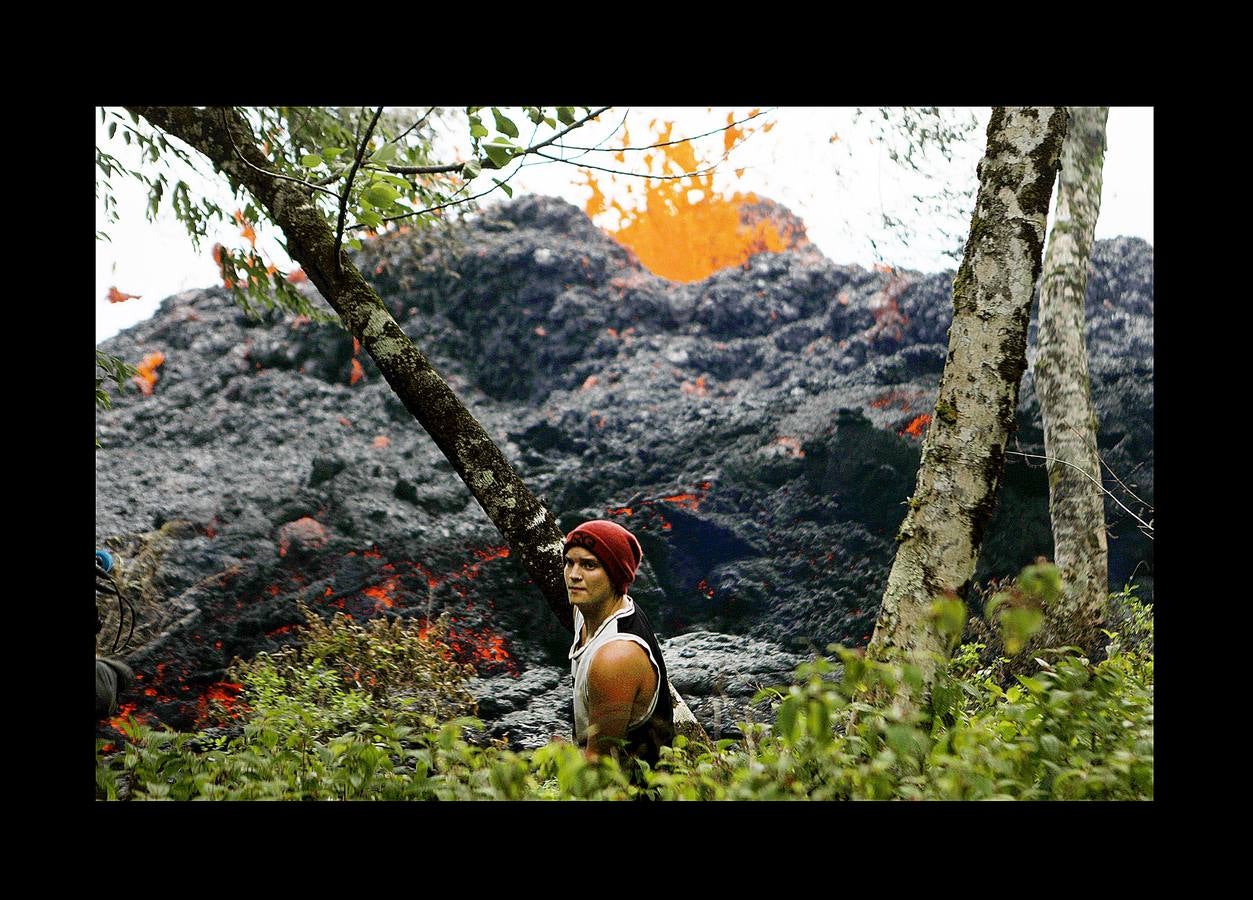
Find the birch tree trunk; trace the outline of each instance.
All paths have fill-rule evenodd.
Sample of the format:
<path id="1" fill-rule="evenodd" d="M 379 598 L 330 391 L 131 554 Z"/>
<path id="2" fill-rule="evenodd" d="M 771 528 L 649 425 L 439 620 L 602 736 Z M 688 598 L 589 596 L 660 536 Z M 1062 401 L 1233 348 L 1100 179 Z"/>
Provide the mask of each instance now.
<path id="1" fill-rule="evenodd" d="M 135 107 L 128 108 L 206 156 L 235 188 L 244 188 L 256 198 L 287 238 L 287 252 L 302 268 L 350 332 L 372 358 L 394 392 L 440 448 L 544 596 L 548 607 L 567 630 L 573 631 L 573 617 L 562 573 L 563 534 L 550 511 L 523 483 L 500 449 L 402 329 L 343 249 L 335 254 L 335 235 L 305 187 L 267 173 L 268 164 L 248 123 L 231 108 Z M 675 711 L 676 732 L 708 743 L 707 736 L 680 696 Z"/>
<path id="2" fill-rule="evenodd" d="M 1102 188 L 1102 175 L 1108 107 L 1072 107 L 1071 122 L 1062 152 L 1055 218 L 1049 240 L 1041 286 L 1035 383 L 1041 406 L 1049 485 L 1049 504 L 1054 543 L 1054 558 L 1062 577 L 1062 594 L 1057 603 L 1045 607 L 1043 627 L 1030 644 L 1037 647 L 1076 643 L 1090 653 L 1095 649 L 1106 607 L 1108 591 L 1108 557 L 1101 476 L 1096 437 L 1098 426 L 1091 398 L 1085 339 L 1085 296 Z"/>
<path id="3" fill-rule="evenodd" d="M 950 638 L 942 629 L 932 604 L 943 597 L 966 597 L 982 539 L 994 509 L 1007 441 L 1014 425 L 1020 381 L 1026 365 L 1026 339 L 1033 288 L 1040 273 L 1046 219 L 1068 117 L 1065 107 L 996 108 L 992 112 L 987 130 L 987 150 L 978 168 L 979 186 L 968 242 L 953 287 L 954 314 L 936 407 L 923 444 L 916 487 L 897 538 L 899 545 L 867 655 L 872 660 L 915 668 L 921 680 L 912 687 L 903 684 L 897 698 L 911 706 L 928 710 L 934 677 L 951 652 Z"/>

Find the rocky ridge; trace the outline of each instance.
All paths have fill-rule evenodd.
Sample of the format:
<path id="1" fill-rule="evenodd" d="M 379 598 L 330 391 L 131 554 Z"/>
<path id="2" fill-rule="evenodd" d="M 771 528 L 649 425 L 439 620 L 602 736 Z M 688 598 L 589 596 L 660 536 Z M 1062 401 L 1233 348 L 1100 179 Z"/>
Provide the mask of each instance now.
<path id="1" fill-rule="evenodd" d="M 371 241 L 356 258 L 404 328 L 500 444 L 525 481 L 568 527 L 587 517 L 614 518 L 639 535 L 646 557 L 634 594 L 656 622 L 674 682 L 708 728 L 732 735 L 758 685 L 780 681 L 803 656 L 830 643 L 863 644 L 871 631 L 917 466 L 925 416 L 932 409 L 947 348 L 952 273 L 883 272 L 834 264 L 808 246 L 752 259 L 694 284 L 675 284 L 648 272 L 574 206 L 530 196 L 489 209 L 439 245 L 412 232 Z M 459 653 L 479 667 L 476 691 L 491 731 L 529 746 L 569 729 L 567 639 L 479 507 L 367 358 L 340 328 L 277 315 L 250 322 L 219 287 L 169 297 L 155 316 L 101 345 L 133 363 L 154 350 L 166 355 L 151 397 L 130 390 L 98 416 L 96 539 L 133 555 L 156 546 L 147 642 L 128 657 L 142 681 L 125 701 L 181 729 L 207 722 L 203 699 L 221 686 L 228 663 L 288 641 L 299 601 L 324 612 L 453 618 Z M 1088 344 L 1103 458 L 1150 505 L 1153 479 L 1153 252 L 1142 240 L 1098 241 L 1088 293 Z M 1050 548 L 1045 471 L 1029 459 L 1011 457 L 976 577 L 1007 576 Z M 1111 584 L 1135 577 L 1151 598 L 1152 546 L 1111 500 Z M 1044 452 L 1030 367 L 1022 385 L 1015 443 L 1022 453 Z"/>

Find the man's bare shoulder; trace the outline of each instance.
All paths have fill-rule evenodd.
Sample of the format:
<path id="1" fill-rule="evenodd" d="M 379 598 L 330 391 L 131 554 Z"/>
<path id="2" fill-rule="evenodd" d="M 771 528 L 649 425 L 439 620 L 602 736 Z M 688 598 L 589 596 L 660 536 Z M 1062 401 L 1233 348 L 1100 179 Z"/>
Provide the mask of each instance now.
<path id="1" fill-rule="evenodd" d="M 627 680 L 638 682 L 647 679 L 654 671 L 647 652 L 636 642 L 629 640 L 613 640 L 600 647 L 592 661 L 588 672 L 589 684 L 593 687 L 611 682 L 618 683 Z"/>

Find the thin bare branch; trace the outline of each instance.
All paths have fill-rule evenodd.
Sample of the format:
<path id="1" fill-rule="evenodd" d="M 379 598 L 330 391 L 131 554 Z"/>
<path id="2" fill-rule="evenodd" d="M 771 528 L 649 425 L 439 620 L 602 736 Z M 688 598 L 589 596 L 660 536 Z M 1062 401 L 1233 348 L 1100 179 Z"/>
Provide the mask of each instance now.
<path id="1" fill-rule="evenodd" d="M 364 136 L 360 141 L 357 154 L 353 166 L 349 172 L 342 197 L 340 198 L 339 211 L 334 249 L 334 257 L 337 266 L 341 266 L 341 246 L 347 206 L 356 172 L 362 161 L 371 135 L 383 110 L 382 105 L 376 109 L 369 126 Z"/>
<path id="2" fill-rule="evenodd" d="M 1096 484 L 1101 491 L 1108 496 L 1141 525 L 1141 529 L 1152 540 L 1152 525 L 1146 522 L 1134 513 L 1100 482 L 1080 467 L 1064 460 L 1054 457 L 1007 450 L 1006 453 L 1023 457 L 1051 462 L 1057 462 L 1070 467 L 1081 473 L 1086 478 Z"/>
<path id="3" fill-rule="evenodd" d="M 1135 501 L 1148 508 L 1150 505 L 1136 495 L 1119 477 L 1108 464 L 1100 454 L 1099 449 L 1089 435 L 1086 435 L 1081 432 L 1070 423 L 1066 423 L 1069 428 L 1083 440 L 1087 443 L 1088 447 L 1093 450 L 1100 463 L 1125 492 L 1129 494 Z"/>
<path id="4" fill-rule="evenodd" d="M 235 143 L 233 134 L 228 124 L 226 116 L 226 108 L 220 108 L 226 133 L 231 142 L 232 148 L 239 159 L 251 168 L 270 177 L 282 180 L 290 181 L 303 186 L 326 193 L 339 200 L 338 194 L 319 185 L 280 173 L 267 170 L 257 166 L 250 161 L 246 159 Z"/>
<path id="5" fill-rule="evenodd" d="M 520 151 L 515 158 L 521 158 L 539 151 L 609 109 L 611 107 L 604 107 L 590 113 L 553 136 L 539 143 Z M 388 166 L 387 171 L 394 174 L 406 175 L 413 174 L 437 174 L 458 171 L 464 167 L 465 163 L 457 163 L 432 166 Z"/>
<path id="6" fill-rule="evenodd" d="M 683 143 L 699 139 L 723 132 L 730 128 L 738 126 L 775 110 L 778 107 L 771 107 L 716 129 L 701 134 L 674 140 L 636 147 L 608 148 L 598 147 L 581 147 L 570 145 L 563 145 L 566 149 L 590 151 L 609 152 L 644 151 Z"/>
<path id="7" fill-rule="evenodd" d="M 391 222 L 439 210 L 453 206 L 463 204 L 487 195 L 503 184 L 507 184 L 520 170 L 522 166 L 519 166 L 505 178 L 482 192 L 466 197 L 450 201 L 420 210 L 413 211 L 384 219 L 383 222 Z M 467 190 L 469 186 L 468 182 L 452 196 Z M 369 226 L 358 224 L 349 230 L 353 230 Z"/>
<path id="8" fill-rule="evenodd" d="M 396 137 L 392 142 L 398 142 L 425 122 L 437 107 L 433 106 L 428 109 L 426 113 L 407 129 Z"/>
<path id="9" fill-rule="evenodd" d="M 718 164 L 697 171 L 675 175 L 660 175 L 632 172 L 593 165 L 586 163 L 574 163 L 564 159 L 543 153 L 535 154 L 550 160 L 613 174 L 649 179 L 664 180 L 676 180 L 716 172 Z"/>

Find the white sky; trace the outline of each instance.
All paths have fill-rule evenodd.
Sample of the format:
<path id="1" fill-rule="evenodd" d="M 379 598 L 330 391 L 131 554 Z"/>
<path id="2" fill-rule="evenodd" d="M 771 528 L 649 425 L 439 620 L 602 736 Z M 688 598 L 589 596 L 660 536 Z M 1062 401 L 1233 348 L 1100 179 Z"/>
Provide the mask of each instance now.
<path id="1" fill-rule="evenodd" d="M 908 176 L 888 158 L 888 149 L 878 140 L 867 116 L 854 123 L 851 108 L 780 108 L 753 122 L 775 121 L 770 133 L 757 132 L 733 152 L 714 182 L 720 192 L 752 191 L 783 204 L 804 221 L 811 240 L 835 263 L 869 266 L 879 261 L 931 273 L 956 267 L 934 231 L 939 224 L 964 241 L 970 210 L 954 210 L 946 216 L 917 212 L 912 193 L 930 193 L 942 185 L 958 191 L 974 184 L 975 167 L 983 152 L 988 108 L 973 108 L 978 125 L 950 164 L 936 158 L 924 177 Z M 107 230 L 112 241 L 96 240 L 96 342 L 154 314 L 161 300 L 180 291 L 221 283 L 210 250 L 215 241 L 238 247 L 241 241 L 238 227 L 224 225 L 194 250 L 183 226 L 165 208 L 156 224 L 145 220 L 146 191 L 128 178 L 113 177 L 122 221 L 109 225 L 104 220 L 101 201 L 97 199 L 97 230 Z M 1139 236 L 1153 243 L 1153 109 L 1148 107 L 1113 107 L 1109 115 L 1103 191 L 1096 237 Z M 703 133 L 725 124 L 729 110 L 742 119 L 748 108 L 702 108 L 630 109 L 628 123 L 632 144 L 647 143 L 650 120 L 675 122 L 671 139 Z M 590 193 L 573 166 L 556 163 L 528 166 L 510 182 L 516 197 L 527 192 L 559 196 L 583 208 Z M 185 176 L 192 188 L 206 190 L 228 212 L 242 206 L 221 183 Z M 258 250 L 283 270 L 293 267 L 271 234 L 258 226 Z M 628 110 L 617 107 L 602 116 L 598 131 L 580 130 L 579 143 L 592 144 L 610 132 Z M 134 164 L 134 150 L 108 138 L 96 112 L 97 141 L 129 166 Z M 105 298 L 111 286 L 143 298 L 111 305 Z M 625 167 L 603 153 L 585 157 L 605 166 L 638 169 L 630 153 Z M 882 226 L 883 214 L 910 222 L 914 235 Z M 717 135 L 697 143 L 715 157 L 721 153 L 722 137 Z M 738 167 L 746 170 L 739 180 L 729 173 Z M 526 116 L 513 117 L 521 129 Z M 602 190 L 609 176 L 599 176 Z"/>

